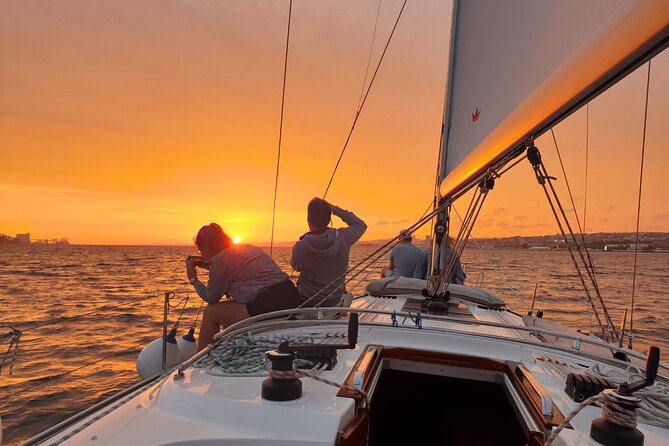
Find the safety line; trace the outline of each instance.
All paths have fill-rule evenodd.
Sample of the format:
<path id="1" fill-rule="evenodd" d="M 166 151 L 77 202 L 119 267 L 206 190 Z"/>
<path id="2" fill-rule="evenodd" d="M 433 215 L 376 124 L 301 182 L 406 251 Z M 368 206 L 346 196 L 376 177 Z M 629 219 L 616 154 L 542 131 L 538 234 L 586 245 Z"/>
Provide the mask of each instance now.
<path id="1" fill-rule="evenodd" d="M 635 302 L 636 274 L 637 268 L 637 260 L 639 241 L 640 216 L 641 206 L 643 178 L 645 151 L 647 124 L 650 79 L 651 69 L 651 60 L 648 61 L 647 79 L 645 103 L 644 121 L 640 167 L 639 186 L 637 209 L 636 232 L 634 256 L 633 277 L 631 303 L 630 326 L 628 348 L 632 349 L 633 333 L 634 310 Z"/>
<path id="2" fill-rule="evenodd" d="M 393 27 L 385 46 L 375 70 L 363 99 L 358 108 L 352 125 L 331 176 L 325 191 L 322 198 L 325 199 L 346 149 L 350 140 L 356 124 L 373 84 L 388 48 L 396 29 L 405 7 L 407 0 L 404 0 L 403 4 Z"/>
<path id="3" fill-rule="evenodd" d="M 272 217 L 271 236 L 269 255 L 272 256 L 276 209 L 276 204 L 278 187 L 278 183 L 280 164 L 282 137 L 284 110 L 287 70 L 289 45 L 290 28 L 292 13 L 292 0 L 289 1 L 289 6 L 286 45 L 285 49 L 284 66 L 282 93 L 280 120 L 280 124 L 278 142 L 277 162 L 275 180 Z"/>

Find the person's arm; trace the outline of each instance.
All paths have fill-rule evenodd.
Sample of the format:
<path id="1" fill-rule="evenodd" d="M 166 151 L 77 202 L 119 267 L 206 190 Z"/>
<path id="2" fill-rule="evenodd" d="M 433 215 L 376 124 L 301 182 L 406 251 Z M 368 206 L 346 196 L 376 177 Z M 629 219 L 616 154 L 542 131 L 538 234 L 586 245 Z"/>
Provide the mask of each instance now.
<path id="1" fill-rule="evenodd" d="M 291 267 L 296 271 L 301 271 L 300 252 L 301 250 L 299 246 L 300 242 L 298 241 L 293 247 L 290 262 Z"/>
<path id="2" fill-rule="evenodd" d="M 222 297 L 226 294 L 230 284 L 226 278 L 227 274 L 226 274 L 216 267 L 212 268 L 210 267 L 208 283 L 206 285 L 199 280 L 194 266 L 192 270 L 189 267 L 189 263 L 192 267 L 192 262 L 187 261 L 187 274 L 189 279 L 198 295 L 207 303 L 214 303 L 220 301 Z"/>
<path id="3" fill-rule="evenodd" d="M 460 262 L 459 258 L 456 257 L 456 262 L 454 271 L 454 275 L 455 283 L 460 284 L 464 284 L 465 278 L 466 278 L 466 274 L 463 269 Z"/>
<path id="4" fill-rule="evenodd" d="M 367 226 L 363 220 L 359 218 L 353 213 L 342 209 L 337 206 L 331 204 L 333 214 L 340 218 L 349 227 L 339 229 L 340 234 L 342 235 L 349 245 L 352 245 L 359 240 L 366 230 Z"/>
<path id="5" fill-rule="evenodd" d="M 423 253 L 417 264 L 413 274 L 413 278 L 426 279 L 427 271 L 428 256 L 424 253 Z"/>

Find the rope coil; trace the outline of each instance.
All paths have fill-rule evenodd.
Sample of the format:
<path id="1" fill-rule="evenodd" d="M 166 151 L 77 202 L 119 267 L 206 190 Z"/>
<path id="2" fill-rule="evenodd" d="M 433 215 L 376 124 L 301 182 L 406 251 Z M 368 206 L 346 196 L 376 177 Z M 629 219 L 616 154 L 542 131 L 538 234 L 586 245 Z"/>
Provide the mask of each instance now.
<path id="1" fill-rule="evenodd" d="M 207 355 L 195 362 L 193 366 L 197 368 L 204 368 L 207 374 L 218 376 L 262 376 L 267 375 L 267 361 L 265 357 L 265 352 L 276 348 L 281 343 L 285 341 L 296 343 L 313 343 L 313 337 L 299 337 L 282 335 L 262 336 L 251 337 L 247 335 L 235 337 L 221 343 Z M 300 360 L 295 360 L 301 365 Z"/>
<path id="2" fill-rule="evenodd" d="M 544 444 L 546 446 L 550 446 L 559 434 L 581 410 L 594 403 L 602 406 L 602 418 L 619 426 L 630 428 L 635 428 L 637 424 L 636 419 L 636 409 L 640 403 L 640 399 L 636 397 L 619 395 L 615 390 L 608 389 L 581 402 L 550 435 Z M 632 407 L 632 409 L 628 409 L 622 406 Z"/>

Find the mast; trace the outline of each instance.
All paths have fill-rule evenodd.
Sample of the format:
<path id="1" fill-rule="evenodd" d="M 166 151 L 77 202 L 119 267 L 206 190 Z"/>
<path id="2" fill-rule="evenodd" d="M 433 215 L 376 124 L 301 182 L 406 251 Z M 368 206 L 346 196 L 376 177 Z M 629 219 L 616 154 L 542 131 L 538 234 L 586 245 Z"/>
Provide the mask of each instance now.
<path id="1" fill-rule="evenodd" d="M 439 187 L 447 174 L 446 168 L 448 153 L 448 142 L 451 125 L 451 118 L 452 96 L 456 50 L 457 30 L 457 20 L 460 0 L 453 0 L 453 7 L 451 17 L 451 29 L 448 67 L 445 93 L 444 100 L 444 112 L 443 116 L 440 140 L 440 146 L 437 169 L 437 175 L 434 196 L 434 206 L 436 207 L 444 203 L 439 192 Z M 445 210 L 437 214 L 435 227 L 433 227 L 431 253 L 431 270 L 429 275 L 432 276 L 439 273 L 442 260 L 439 255 L 441 248 L 448 239 L 450 212 L 450 206 Z"/>

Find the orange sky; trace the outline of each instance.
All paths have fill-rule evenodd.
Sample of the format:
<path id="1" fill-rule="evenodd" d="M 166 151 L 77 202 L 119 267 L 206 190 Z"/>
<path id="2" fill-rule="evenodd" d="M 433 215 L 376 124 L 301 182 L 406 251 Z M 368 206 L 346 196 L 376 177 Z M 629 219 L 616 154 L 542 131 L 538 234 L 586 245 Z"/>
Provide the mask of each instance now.
<path id="1" fill-rule="evenodd" d="M 9 2 L 0 17 L 0 210 L 0 233 L 32 232 L 33 238 L 69 237 L 73 243 L 144 244 L 160 243 L 189 244 L 200 225 L 215 221 L 247 242 L 267 242 L 270 235 L 288 1 L 160 2 L 71 0 L 66 2 Z M 365 239 L 389 238 L 418 218 L 431 200 L 442 115 L 451 7 L 443 1 L 409 1 L 327 198 L 357 214 L 370 225 Z M 309 198 L 322 195 L 352 122 L 360 98 L 367 65 L 378 1 L 294 1 L 286 97 L 275 240 L 292 241 L 306 230 L 305 213 Z M 634 231 L 646 72 L 634 74 L 590 104 L 590 168 L 588 184 L 588 231 Z M 523 164 L 507 174 L 492 193 L 473 233 L 477 237 L 555 233 L 557 229 L 529 166 Z M 645 231 L 669 231 L 665 174 L 669 165 L 669 129 L 665 123 L 669 108 L 669 56 L 665 53 L 653 60 L 641 229 Z M 555 128 L 579 212 L 583 209 L 584 185 L 585 109 L 580 111 Z M 370 70 L 374 69 L 402 2 L 383 1 Z M 545 136 L 537 142 L 551 171 L 562 180 L 552 140 Z M 463 213 L 465 202 L 455 206 Z"/>

